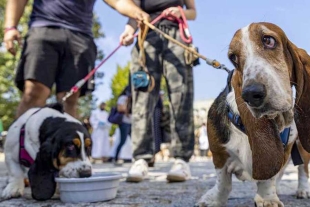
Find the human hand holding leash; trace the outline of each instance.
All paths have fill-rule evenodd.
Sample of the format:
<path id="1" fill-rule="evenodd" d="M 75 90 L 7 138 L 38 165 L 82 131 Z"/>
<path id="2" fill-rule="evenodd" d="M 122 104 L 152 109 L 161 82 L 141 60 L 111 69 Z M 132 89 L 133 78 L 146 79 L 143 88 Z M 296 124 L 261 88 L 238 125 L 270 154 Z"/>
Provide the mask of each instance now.
<path id="1" fill-rule="evenodd" d="M 134 41 L 134 36 L 135 38 L 134 34 L 135 30 L 132 26 L 128 25 L 126 25 L 125 28 L 124 32 L 120 35 L 120 42 L 123 46 L 127 46 L 131 45 Z"/>
<path id="2" fill-rule="evenodd" d="M 179 8 L 177 7 L 171 7 L 167 9 L 163 12 L 166 16 L 167 16 L 171 15 L 175 17 L 180 18 L 181 16 L 181 12 Z"/>

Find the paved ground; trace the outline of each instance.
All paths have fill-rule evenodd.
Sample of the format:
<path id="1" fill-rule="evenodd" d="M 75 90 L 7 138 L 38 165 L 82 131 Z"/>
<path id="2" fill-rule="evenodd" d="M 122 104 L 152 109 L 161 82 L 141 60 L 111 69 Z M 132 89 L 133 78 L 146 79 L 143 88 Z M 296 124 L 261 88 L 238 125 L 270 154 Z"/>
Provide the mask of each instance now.
<path id="1" fill-rule="evenodd" d="M 193 178 L 185 183 L 167 183 L 165 180 L 165 174 L 169 169 L 172 163 L 158 163 L 155 167 L 151 169 L 150 179 L 138 184 L 132 184 L 121 181 L 118 191 L 117 197 L 112 201 L 92 204 L 81 204 L 75 205 L 62 203 L 57 196 L 48 202 L 37 202 L 31 199 L 30 192 L 27 188 L 23 198 L 9 200 L 0 202 L 0 207 L 82 207 L 86 206 L 115 207 L 189 207 L 193 206 L 203 193 L 214 185 L 215 181 L 215 176 L 212 162 L 210 160 L 203 162 L 192 162 L 191 166 Z M 310 206 L 310 200 L 306 199 L 302 200 L 297 200 L 294 196 L 297 185 L 296 178 L 297 180 L 296 168 L 290 165 L 287 169 L 285 174 L 281 183 L 281 191 L 280 198 L 285 205 L 291 207 L 303 207 Z M 254 206 L 253 199 L 256 188 L 254 184 L 249 182 L 240 182 L 234 178 L 233 183 L 233 190 L 227 205 L 229 207 L 241 207 Z M 125 176 L 130 165 L 126 164 L 121 167 L 115 167 L 111 164 L 95 164 L 96 171 L 115 172 L 120 172 Z M 6 179 L 6 170 L 0 154 L 0 187 L 5 185 Z"/>

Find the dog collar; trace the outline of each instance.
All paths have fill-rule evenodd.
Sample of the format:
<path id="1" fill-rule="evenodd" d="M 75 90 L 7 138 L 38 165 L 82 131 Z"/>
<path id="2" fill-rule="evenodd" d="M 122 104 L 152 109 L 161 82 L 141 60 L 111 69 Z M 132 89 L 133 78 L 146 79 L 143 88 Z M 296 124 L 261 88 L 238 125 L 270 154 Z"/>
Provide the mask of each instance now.
<path id="1" fill-rule="evenodd" d="M 246 134 L 245 127 L 242 122 L 241 117 L 233 112 L 228 104 L 226 104 L 228 110 L 227 115 L 229 119 L 234 125 L 237 128 L 241 131 Z M 287 145 L 289 140 L 290 132 L 290 127 L 286 128 L 280 133 L 280 138 L 282 142 L 284 149 Z"/>

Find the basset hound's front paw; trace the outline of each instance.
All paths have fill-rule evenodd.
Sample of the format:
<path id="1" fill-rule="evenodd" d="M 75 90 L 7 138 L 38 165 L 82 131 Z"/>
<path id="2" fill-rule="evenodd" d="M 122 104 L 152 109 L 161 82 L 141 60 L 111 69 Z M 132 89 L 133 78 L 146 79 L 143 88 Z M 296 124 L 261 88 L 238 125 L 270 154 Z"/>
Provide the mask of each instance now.
<path id="1" fill-rule="evenodd" d="M 8 184 L 5 188 L 2 193 L 2 199 L 6 200 L 7 199 L 13 198 L 17 198 L 22 196 L 24 191 L 24 184 L 25 183 L 16 181 L 17 182 L 12 182 Z"/>
<path id="2" fill-rule="evenodd" d="M 308 190 L 304 189 L 298 189 L 296 195 L 298 200 L 299 199 L 305 199 L 310 198 L 310 192 Z"/>
<path id="3" fill-rule="evenodd" d="M 255 199 L 255 206 L 258 207 L 284 207 L 284 204 L 280 201 L 278 197 L 277 197 L 270 199 L 266 200 L 268 199 L 263 199 L 261 196 L 257 195 L 256 194 L 254 201 Z"/>
<path id="4" fill-rule="evenodd" d="M 226 205 L 226 200 L 221 200 L 213 191 L 212 193 L 212 189 L 210 190 L 200 198 L 200 199 L 195 205 L 195 207 L 222 207 Z"/>

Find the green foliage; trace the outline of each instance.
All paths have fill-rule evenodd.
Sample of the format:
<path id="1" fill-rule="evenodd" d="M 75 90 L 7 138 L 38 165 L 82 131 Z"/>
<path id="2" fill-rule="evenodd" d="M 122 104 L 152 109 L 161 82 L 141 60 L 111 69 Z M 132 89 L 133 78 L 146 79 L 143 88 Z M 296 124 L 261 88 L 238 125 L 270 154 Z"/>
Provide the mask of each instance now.
<path id="1" fill-rule="evenodd" d="M 6 52 L 3 45 L 0 49 L 0 118 L 3 123 L 4 130 L 7 130 L 8 126 L 13 122 L 18 104 L 20 100 L 20 96 L 18 91 L 14 84 L 14 80 L 15 74 L 14 72 L 19 60 L 21 49 L 18 52 L 15 58 L 10 54 Z M 23 37 L 27 32 L 28 28 L 27 24 L 32 7 L 31 6 L 32 1 L 29 1 L 25 9 L 24 15 L 22 17 L 20 21 L 19 28 Z M 5 0 L 0 0 L 0 18 L 0 34 L 0 39 L 3 40 L 4 33 L 2 28 L 3 28 L 6 2 Z"/>
<path id="2" fill-rule="evenodd" d="M 7 130 L 9 125 L 13 122 L 18 104 L 20 100 L 20 95 L 17 89 L 14 84 L 14 78 L 15 74 L 14 72 L 19 60 L 21 51 L 19 48 L 18 54 L 14 57 L 5 51 L 4 45 L 0 49 L 0 118 L 2 121 L 4 126 L 4 130 Z M 30 0 L 27 5 L 24 13 L 19 23 L 18 27 L 23 37 L 25 36 L 28 30 L 28 26 L 29 16 L 32 10 L 32 0 Z M 83 116 L 88 114 L 91 107 L 91 96 L 89 95 L 84 97 L 79 101 L 80 105 L 79 109 Z M 0 0 L 0 40 L 3 41 L 3 29 L 6 1 L 7 0 Z M 94 15 L 93 33 L 95 39 L 104 37 L 98 17 Z M 103 57 L 103 53 L 100 49 L 98 52 L 98 60 L 101 60 Z M 51 100 L 56 100 L 52 98 Z"/>
<path id="3" fill-rule="evenodd" d="M 107 108 L 110 109 L 112 108 L 110 107 L 116 106 L 117 101 L 118 97 L 124 89 L 128 84 L 129 80 L 130 63 L 126 63 L 128 64 L 123 67 L 122 67 L 118 65 L 117 68 L 116 74 L 112 77 L 110 88 L 111 86 L 112 95 L 111 99 L 108 101 L 107 102 Z"/>

